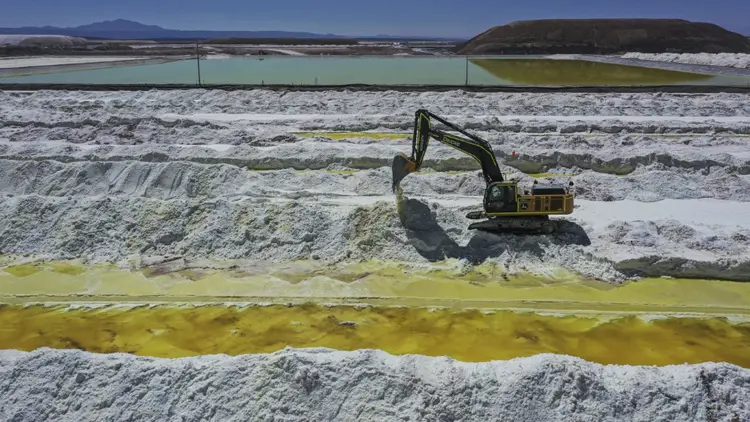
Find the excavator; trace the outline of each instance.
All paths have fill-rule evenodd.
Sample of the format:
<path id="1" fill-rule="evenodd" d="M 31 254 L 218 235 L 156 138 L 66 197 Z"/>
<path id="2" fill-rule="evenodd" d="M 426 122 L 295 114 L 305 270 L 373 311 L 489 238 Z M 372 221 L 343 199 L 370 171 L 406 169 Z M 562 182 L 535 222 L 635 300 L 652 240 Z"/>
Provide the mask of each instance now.
<path id="1" fill-rule="evenodd" d="M 498 165 L 496 157 L 489 143 L 425 109 L 418 109 L 415 114 L 411 158 L 402 153 L 395 156 L 392 165 L 393 192 L 400 191 L 400 182 L 409 174 L 417 171 L 421 168 L 430 137 L 470 156 L 479 162 L 486 185 L 483 201 L 483 210 L 470 211 L 465 217 L 474 220 L 483 220 L 471 224 L 468 229 L 497 233 L 519 233 L 550 234 L 555 232 L 558 228 L 555 220 L 550 219 L 549 215 L 567 215 L 573 213 L 574 203 L 574 194 L 570 192 L 573 185 L 572 180 L 567 188 L 559 184 L 540 184 L 535 180 L 530 191 L 520 194 L 517 180 L 506 180 Z M 460 136 L 432 127 L 433 120 L 465 136 Z"/>

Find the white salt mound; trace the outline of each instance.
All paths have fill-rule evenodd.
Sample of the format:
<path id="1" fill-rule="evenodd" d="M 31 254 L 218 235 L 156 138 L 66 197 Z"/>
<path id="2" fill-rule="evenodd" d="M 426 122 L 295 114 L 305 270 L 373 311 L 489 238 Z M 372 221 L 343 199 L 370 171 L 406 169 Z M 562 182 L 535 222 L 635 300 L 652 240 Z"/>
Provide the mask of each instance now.
<path id="1" fill-rule="evenodd" d="M 0 45 L 39 46 L 61 45 L 68 46 L 79 44 L 85 44 L 86 42 L 85 38 L 57 35 L 34 35 L 14 34 L 4 35 L 0 34 Z"/>
<path id="2" fill-rule="evenodd" d="M 51 66 L 70 65 L 96 63 L 115 62 L 143 59 L 143 57 L 103 57 L 99 56 L 89 57 L 22 57 L 0 58 L 0 69 L 15 69 L 32 67 Z"/>
<path id="3" fill-rule="evenodd" d="M 482 363 L 464 363 L 449 359 L 413 355 L 395 356 L 374 349 L 346 352 L 323 349 L 287 349 L 274 353 L 232 357 L 220 355 L 175 359 L 147 358 L 124 354 L 105 355 L 69 350 L 40 349 L 34 352 L 0 351 L 0 419 L 7 421 L 53 421 L 110 420 L 167 421 L 304 420 L 445 421 L 461 420 L 558 421 L 750 421 L 750 371 L 724 362 L 660 367 L 599 365 L 568 356 L 545 354 L 532 357 Z"/>
<path id="4" fill-rule="evenodd" d="M 679 63 L 697 65 L 708 65 L 730 67 L 743 69 L 750 68 L 750 54 L 742 53 L 625 53 L 622 58 Z"/>

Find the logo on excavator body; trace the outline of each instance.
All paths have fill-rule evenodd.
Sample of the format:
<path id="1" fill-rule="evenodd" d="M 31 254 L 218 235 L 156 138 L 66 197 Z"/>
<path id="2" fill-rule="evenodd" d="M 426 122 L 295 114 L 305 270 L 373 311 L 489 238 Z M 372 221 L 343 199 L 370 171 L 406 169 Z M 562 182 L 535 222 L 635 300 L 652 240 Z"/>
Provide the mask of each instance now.
<path id="1" fill-rule="evenodd" d="M 446 138 L 445 141 L 446 141 L 452 145 L 458 147 L 462 146 L 461 145 L 461 143 L 456 141 L 449 138 Z"/>

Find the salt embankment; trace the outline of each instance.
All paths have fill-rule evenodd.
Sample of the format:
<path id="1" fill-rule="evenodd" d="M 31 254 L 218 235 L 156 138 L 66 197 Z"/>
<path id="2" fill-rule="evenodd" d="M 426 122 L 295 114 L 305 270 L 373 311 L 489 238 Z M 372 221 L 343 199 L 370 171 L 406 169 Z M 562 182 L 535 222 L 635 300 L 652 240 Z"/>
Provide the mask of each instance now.
<path id="1" fill-rule="evenodd" d="M 706 65 L 730 67 L 744 69 L 750 68 L 750 54 L 744 53 L 627 53 L 620 56 L 624 58 L 654 61 L 677 63 L 696 65 Z"/>
<path id="2" fill-rule="evenodd" d="M 4 420 L 38 420 L 77 421 L 82 419 L 192 420 L 349 420 L 360 419 L 384 421 L 421 420 L 503 420 L 526 421 L 560 420 L 739 421 L 750 419 L 750 371 L 724 362 L 658 367 L 601 365 L 562 355 L 541 354 L 532 357 L 481 363 L 465 363 L 446 358 L 414 355 L 396 356 L 372 349 L 347 352 L 324 349 L 287 349 L 270 354 L 236 356 L 217 355 L 175 359 L 147 358 L 124 354 L 96 354 L 71 350 L 43 349 L 32 352 L 0 351 L 0 418 Z"/>

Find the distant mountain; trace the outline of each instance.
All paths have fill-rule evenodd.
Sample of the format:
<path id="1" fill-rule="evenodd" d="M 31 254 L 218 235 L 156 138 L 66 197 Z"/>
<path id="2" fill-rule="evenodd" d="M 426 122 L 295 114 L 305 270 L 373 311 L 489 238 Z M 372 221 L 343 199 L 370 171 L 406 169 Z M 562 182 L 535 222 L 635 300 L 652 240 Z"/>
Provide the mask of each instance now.
<path id="1" fill-rule="evenodd" d="M 98 22 L 86 25 L 84 25 L 74 28 L 78 31 L 87 32 L 104 32 L 108 31 L 131 32 L 147 32 L 151 31 L 155 32 L 166 31 L 164 28 L 154 25 L 147 25 L 132 21 L 122 19 L 118 19 L 113 21 L 108 21 Z"/>
<path id="2" fill-rule="evenodd" d="M 322 34 L 306 32 L 284 31 L 224 31 L 202 30 L 185 30 L 167 29 L 154 25 L 147 25 L 124 19 L 99 22 L 86 25 L 65 28 L 48 26 L 40 27 L 0 28 L 0 34 L 49 35 L 64 35 L 95 39 L 194 39 L 217 38 L 354 38 L 381 39 L 392 39 L 451 40 L 450 38 L 423 37 L 402 37 L 385 35 L 356 37 L 328 34 Z"/>
<path id="3" fill-rule="evenodd" d="M 137 22 L 121 19 L 110 21 L 98 22 L 82 26 L 65 28 L 48 26 L 40 27 L 0 28 L 0 34 L 62 35 L 90 38 L 105 39 L 171 39 L 194 38 L 241 37 L 248 38 L 343 38 L 332 34 L 320 34 L 305 32 L 279 31 L 222 31 L 200 30 L 182 30 L 166 29 L 159 26 L 142 24 Z"/>

